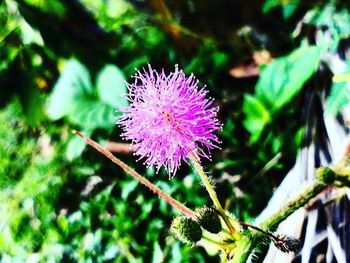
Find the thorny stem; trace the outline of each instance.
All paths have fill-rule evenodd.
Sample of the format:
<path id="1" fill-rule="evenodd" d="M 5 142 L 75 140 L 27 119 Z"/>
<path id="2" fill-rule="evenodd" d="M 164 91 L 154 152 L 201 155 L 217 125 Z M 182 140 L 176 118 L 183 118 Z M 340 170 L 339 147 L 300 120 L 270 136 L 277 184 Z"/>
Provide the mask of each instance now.
<path id="1" fill-rule="evenodd" d="M 238 232 L 233 226 L 230 221 L 230 220 L 223 209 L 217 197 L 216 193 L 211 184 L 209 179 L 204 171 L 197 158 L 193 153 L 189 153 L 189 158 L 192 162 L 196 171 L 197 171 L 204 185 L 218 212 L 223 219 L 228 228 L 233 236 L 237 236 Z"/>
<path id="2" fill-rule="evenodd" d="M 275 228 L 290 215 L 300 208 L 307 204 L 311 199 L 315 197 L 324 190 L 330 186 L 343 187 L 345 186 L 350 187 L 350 167 L 336 167 L 332 169 L 328 167 L 321 167 L 316 170 L 317 178 L 310 186 L 306 188 L 295 198 L 290 201 L 282 208 L 268 219 L 261 224 L 264 228 L 269 229 Z M 333 172 L 335 177 L 331 180 L 322 174 Z"/>
<path id="3" fill-rule="evenodd" d="M 122 161 L 114 156 L 112 153 L 104 148 L 99 144 L 88 137 L 84 135 L 79 131 L 73 130 L 73 133 L 81 137 L 87 143 L 109 159 L 114 163 L 121 167 L 125 172 L 129 174 L 156 194 L 160 197 L 165 201 L 177 209 L 183 214 L 195 220 L 196 220 L 196 216 L 194 212 L 173 198 L 164 192 L 148 180 Z"/>
<path id="4" fill-rule="evenodd" d="M 246 228 L 250 228 L 260 232 L 265 235 L 270 237 L 271 238 L 275 240 L 277 240 L 277 237 L 272 233 L 268 231 L 266 231 L 258 227 L 244 222 L 240 222 L 241 225 Z"/>
<path id="5" fill-rule="evenodd" d="M 308 202 L 330 186 L 342 187 L 346 186 L 350 186 L 350 167 L 337 167 L 331 170 L 334 172 L 334 181 L 329 181 L 327 184 L 326 181 L 321 181 L 322 177 L 327 180 L 328 178 L 321 175 L 331 168 L 325 169 L 322 167 L 318 168 L 316 173 L 318 174 L 317 178 L 312 184 L 301 191 L 295 198 L 291 200 L 284 206 L 282 208 L 259 225 L 260 230 L 263 229 L 267 229 L 270 231 L 276 229 L 280 223 L 301 207 L 305 206 Z M 256 245 L 264 236 L 260 234 L 261 235 L 256 235 L 254 241 L 241 242 L 242 246 L 239 246 L 239 252 L 234 257 L 233 262 L 245 262 Z"/>
<path id="6" fill-rule="evenodd" d="M 270 232 L 277 228 L 278 225 L 298 209 L 306 205 L 309 201 L 329 186 L 324 183 L 317 180 L 312 185 L 308 187 L 303 191 L 295 198 L 290 201 L 283 207 L 278 211 L 266 220 L 259 225 L 259 229 L 268 229 Z M 260 234 L 255 235 L 254 241 L 244 240 L 246 242 L 241 242 L 238 253 L 234 256 L 233 261 L 234 263 L 239 262 L 245 262 L 257 244 L 261 241 L 265 234 L 260 233 Z"/>
<path id="7" fill-rule="evenodd" d="M 341 187 L 346 186 L 346 187 L 350 187 L 350 167 L 334 167 L 333 171 L 336 173 L 336 177 L 335 186 Z"/>
<path id="8" fill-rule="evenodd" d="M 308 187 L 303 191 L 294 199 L 290 201 L 282 208 L 268 219 L 261 224 L 259 225 L 266 229 L 273 229 L 275 228 L 283 221 L 289 216 L 297 210 L 307 204 L 310 200 L 316 196 L 328 187 L 328 185 L 324 183 L 317 180 Z"/>
<path id="9" fill-rule="evenodd" d="M 271 235 L 273 234 L 269 232 L 262 229 L 258 227 L 244 222 L 240 222 L 241 225 L 246 228 L 251 228 L 264 234 L 271 237 L 274 237 L 274 235 Z"/>

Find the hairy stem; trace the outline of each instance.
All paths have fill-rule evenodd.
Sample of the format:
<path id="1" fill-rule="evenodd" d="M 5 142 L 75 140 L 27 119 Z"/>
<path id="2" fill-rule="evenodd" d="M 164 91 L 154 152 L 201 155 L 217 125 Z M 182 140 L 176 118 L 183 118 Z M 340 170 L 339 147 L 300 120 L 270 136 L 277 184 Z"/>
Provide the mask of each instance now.
<path id="1" fill-rule="evenodd" d="M 316 196 L 328 187 L 328 185 L 324 183 L 317 180 L 308 187 L 301 192 L 297 197 L 291 200 L 283 207 L 269 218 L 260 224 L 260 228 L 268 229 L 273 231 L 277 226 L 289 216 L 297 210 L 307 204 L 310 200 Z"/>
<path id="2" fill-rule="evenodd" d="M 289 201 L 289 202 L 278 211 L 260 224 L 259 227 L 260 230 L 265 229 L 269 231 L 273 231 L 277 228 L 280 223 L 297 210 L 307 204 L 311 199 L 315 197 L 329 186 L 329 185 L 323 182 L 317 180 L 314 182 L 299 193 L 298 196 Z M 262 231 L 254 233 L 250 232 L 251 237 L 247 237 L 247 240 L 239 245 L 238 253 L 235 256 L 233 262 L 246 262 L 249 256 L 258 243 L 261 242 L 265 235 Z M 247 241 L 250 240 L 250 242 Z"/>
<path id="3" fill-rule="evenodd" d="M 263 238 L 265 234 L 263 229 L 269 230 L 265 232 L 274 231 L 278 226 L 282 222 L 289 216 L 297 210 L 307 204 L 310 200 L 314 198 L 320 193 L 330 186 L 341 187 L 350 187 L 350 167 L 341 165 L 333 168 L 327 167 L 321 167 L 317 169 L 316 174 L 317 179 L 312 184 L 301 191 L 298 196 L 291 200 L 277 212 L 264 221 L 259 226 L 259 232 L 254 233 L 250 232 L 247 236 L 247 239 L 244 243 L 245 237 L 240 240 L 238 246 L 237 253 L 234 258 L 233 262 L 246 262 L 246 261 L 250 254 L 256 246 Z"/>
<path id="4" fill-rule="evenodd" d="M 221 204 L 218 199 L 215 191 L 211 184 L 209 179 L 205 172 L 204 171 L 197 158 L 193 153 L 189 153 L 189 158 L 193 164 L 195 169 L 199 175 L 204 185 L 218 212 L 223 219 L 228 228 L 233 236 L 237 236 L 238 235 L 238 231 L 234 228 L 228 217 L 222 207 Z"/>
<path id="5" fill-rule="evenodd" d="M 148 180 L 122 161 L 114 156 L 113 154 L 104 148 L 99 144 L 88 137 L 82 134 L 81 132 L 74 130 L 73 133 L 79 136 L 91 146 L 99 152 L 105 156 L 120 167 L 127 173 L 129 174 L 156 194 L 160 197 L 165 201 L 177 209 L 183 214 L 195 220 L 197 219 L 194 212 L 173 198 L 164 192 Z"/>

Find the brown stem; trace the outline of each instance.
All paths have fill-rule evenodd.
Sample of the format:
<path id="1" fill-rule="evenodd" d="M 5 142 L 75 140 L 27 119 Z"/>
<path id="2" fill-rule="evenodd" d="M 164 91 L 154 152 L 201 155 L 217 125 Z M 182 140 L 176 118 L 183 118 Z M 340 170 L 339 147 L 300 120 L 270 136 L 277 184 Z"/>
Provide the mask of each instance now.
<path id="1" fill-rule="evenodd" d="M 88 137 L 84 135 L 79 131 L 73 130 L 73 133 L 79 136 L 87 143 L 109 159 L 114 163 L 121 167 L 125 172 L 129 174 L 156 194 L 160 197 L 165 201 L 177 209 L 182 213 L 187 216 L 193 218 L 191 219 L 197 220 L 194 212 L 173 198 L 164 192 L 148 180 L 126 164 L 122 161 L 114 156 L 111 152 L 105 149 L 99 144 Z"/>
<path id="2" fill-rule="evenodd" d="M 153 9 L 157 12 L 161 19 L 167 22 L 169 22 L 173 21 L 173 17 L 166 4 L 163 0 L 149 0 L 150 4 Z M 179 27 L 178 28 L 175 24 L 169 23 L 167 23 L 163 25 L 164 29 L 173 37 L 175 41 L 179 41 L 181 37 L 181 33 Z"/>
<path id="3" fill-rule="evenodd" d="M 132 153 L 133 151 L 132 147 L 130 144 L 126 143 L 122 143 L 111 141 L 107 141 L 105 145 L 106 150 L 107 150 L 114 153 L 124 154 L 127 155 Z"/>

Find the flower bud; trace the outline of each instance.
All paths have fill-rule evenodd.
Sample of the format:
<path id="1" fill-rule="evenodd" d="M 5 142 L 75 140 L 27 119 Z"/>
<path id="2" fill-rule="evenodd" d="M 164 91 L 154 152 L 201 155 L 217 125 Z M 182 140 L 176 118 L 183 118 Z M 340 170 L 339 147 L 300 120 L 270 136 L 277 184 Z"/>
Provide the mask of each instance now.
<path id="1" fill-rule="evenodd" d="M 172 230 L 179 239 L 184 242 L 188 244 L 193 245 L 197 242 L 202 238 L 202 230 L 199 224 L 195 221 L 190 218 L 183 216 L 177 216 L 173 221 L 171 227 Z"/>
<path id="2" fill-rule="evenodd" d="M 272 240 L 275 246 L 281 251 L 285 253 L 293 252 L 297 253 L 300 247 L 300 241 L 297 239 L 284 235 L 278 234 L 274 236 L 274 237 Z"/>
<path id="3" fill-rule="evenodd" d="M 215 209 L 210 207 L 204 207 L 196 210 L 197 217 L 198 219 L 198 223 L 206 230 L 214 234 L 216 234 L 220 232 L 222 228 L 220 219 Z"/>

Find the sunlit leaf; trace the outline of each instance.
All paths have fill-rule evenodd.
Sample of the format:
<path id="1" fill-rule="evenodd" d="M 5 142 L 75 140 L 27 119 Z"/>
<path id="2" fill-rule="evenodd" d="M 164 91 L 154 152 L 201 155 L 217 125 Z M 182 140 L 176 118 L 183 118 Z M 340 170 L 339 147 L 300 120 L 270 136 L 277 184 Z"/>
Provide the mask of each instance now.
<path id="1" fill-rule="evenodd" d="M 173 259 L 173 263 L 180 263 L 182 258 L 181 250 L 179 242 L 180 241 L 176 242 L 172 245 L 171 250 L 171 254 Z"/>
<path id="2" fill-rule="evenodd" d="M 125 82 L 125 78 L 123 72 L 117 67 L 113 65 L 106 65 L 99 73 L 97 77 L 97 88 L 98 94 L 101 100 L 102 101 L 117 109 L 117 108 L 128 105 L 127 101 L 122 95 L 127 93 Z"/>
<path id="3" fill-rule="evenodd" d="M 115 124 L 115 109 L 109 105 L 99 101 L 91 100 L 86 100 L 81 100 L 78 104 L 74 105 L 73 111 L 68 117 L 71 123 L 77 125 L 86 129 L 92 129 L 101 128 L 108 129 L 112 128 Z"/>
<path id="4" fill-rule="evenodd" d="M 89 73 L 87 68 L 75 59 L 71 59 L 65 64 L 62 72 L 57 82 L 49 99 L 47 110 L 48 115 L 52 120 L 57 120 L 72 112 L 76 109 L 76 105 L 77 101 L 87 94 L 91 94 L 93 89 Z"/>
<path id="5" fill-rule="evenodd" d="M 335 2 L 331 2 L 325 6 L 317 6 L 308 12 L 305 16 L 303 20 L 304 23 L 311 24 L 317 26 L 318 28 L 325 27 L 330 31 L 332 39 L 337 43 L 340 39 L 344 38 L 349 37 L 350 33 L 350 29 L 349 25 L 350 21 L 350 14 L 349 10 L 344 8 L 340 9 L 333 3 Z"/>
<path id="6" fill-rule="evenodd" d="M 152 263 L 159 263 L 164 262 L 163 253 L 161 248 L 158 242 L 154 242 L 153 247 L 153 254 Z"/>
<path id="7" fill-rule="evenodd" d="M 266 107 L 272 111 L 276 111 L 292 100 L 292 98 L 297 95 L 305 83 L 314 73 L 318 67 L 320 60 L 320 48 L 313 46 L 308 47 L 302 47 L 285 57 L 278 58 L 263 68 L 258 82 L 256 86 L 256 96 Z"/>
<path id="8" fill-rule="evenodd" d="M 50 13 L 53 15 L 63 17 L 66 11 L 65 5 L 60 1 L 58 0 L 52 0 L 48 1 L 44 0 L 26 0 L 27 3 L 31 5 L 35 6 L 46 12 Z"/>
<path id="9" fill-rule="evenodd" d="M 131 193 L 135 190 L 138 184 L 139 183 L 135 180 L 131 181 L 129 181 L 123 185 L 121 195 L 122 199 L 126 200 L 130 194 Z"/>
<path id="10" fill-rule="evenodd" d="M 120 248 L 116 245 L 110 245 L 106 250 L 104 254 L 103 260 L 111 260 L 116 258 L 118 254 L 119 252 L 120 254 Z"/>

